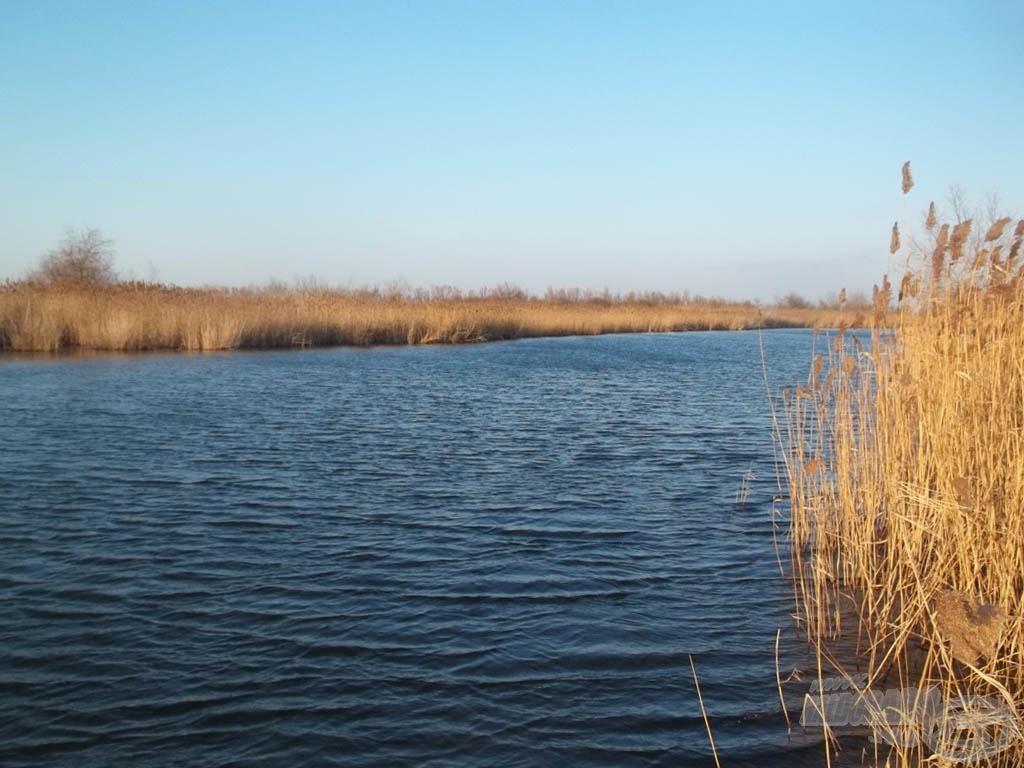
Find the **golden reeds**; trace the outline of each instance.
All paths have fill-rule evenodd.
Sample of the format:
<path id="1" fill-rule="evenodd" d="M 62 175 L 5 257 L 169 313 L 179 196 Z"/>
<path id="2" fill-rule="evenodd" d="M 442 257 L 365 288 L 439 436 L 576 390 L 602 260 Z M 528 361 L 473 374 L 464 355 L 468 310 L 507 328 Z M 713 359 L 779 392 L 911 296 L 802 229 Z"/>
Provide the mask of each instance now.
<path id="1" fill-rule="evenodd" d="M 791 307 L 760 308 L 755 304 L 654 294 L 618 296 L 555 291 L 548 299 L 531 298 L 522 291 L 505 290 L 495 295 L 462 296 L 451 289 L 406 294 L 372 291 L 189 288 L 139 283 L 108 285 L 21 283 L 0 284 L 0 350 L 51 352 L 71 348 L 129 351 L 159 349 L 190 350 L 348 345 L 460 343 L 542 336 L 777 327 L 826 327 L 859 319 L 856 310 Z"/>
<path id="2" fill-rule="evenodd" d="M 1024 220 L 1007 236 L 1009 220 L 1003 218 L 987 229 L 984 247 L 968 254 L 971 221 L 941 226 L 931 258 L 916 253 L 901 283 L 899 308 L 865 337 L 840 331 L 824 357 L 815 357 L 807 385 L 786 393 L 787 468 L 791 502 L 791 538 L 798 613 L 818 654 L 821 675 L 865 671 L 874 689 L 940 689 L 946 701 L 961 701 L 963 696 L 983 696 L 998 703 L 1008 721 L 1023 728 L 1016 709 L 1024 693 L 1024 272 L 999 256 L 1024 236 Z M 926 765 L 943 755 L 941 743 L 909 744 L 894 738 L 896 750 L 878 760 L 893 765 Z M 1024 764 L 1024 739 L 986 757 L 993 766 Z M 876 309 L 885 301 L 885 287 L 876 290 Z M 986 736 L 978 730 L 974 744 Z"/>

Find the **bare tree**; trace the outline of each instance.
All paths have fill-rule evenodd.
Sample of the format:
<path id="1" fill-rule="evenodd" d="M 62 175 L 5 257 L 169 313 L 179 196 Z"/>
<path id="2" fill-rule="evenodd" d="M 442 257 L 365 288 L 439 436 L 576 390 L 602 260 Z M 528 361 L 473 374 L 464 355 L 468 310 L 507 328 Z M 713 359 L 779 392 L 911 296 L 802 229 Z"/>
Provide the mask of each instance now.
<path id="1" fill-rule="evenodd" d="M 776 306 L 780 308 L 795 309 L 805 309 L 813 306 L 810 301 L 795 292 L 791 292 L 776 301 Z"/>
<path id="2" fill-rule="evenodd" d="M 985 203 L 983 225 L 986 229 L 1003 216 L 1005 212 L 998 191 L 992 191 L 985 197 Z"/>
<path id="3" fill-rule="evenodd" d="M 29 277 L 44 282 L 69 282 L 91 284 L 110 284 L 118 281 L 118 275 L 113 264 L 113 241 L 104 237 L 96 228 L 82 231 L 70 229 L 59 246 L 42 257 L 38 267 Z"/>
<path id="4" fill-rule="evenodd" d="M 968 239 L 965 244 L 967 253 L 975 254 L 984 247 L 984 236 L 988 229 L 994 222 L 1003 217 L 1006 213 L 998 192 L 993 191 L 988 194 L 982 204 L 973 204 L 964 189 L 958 185 L 952 185 L 948 191 L 947 199 L 955 224 L 961 224 L 969 220 L 973 222 Z"/>
<path id="5" fill-rule="evenodd" d="M 960 224 L 965 220 L 971 217 L 969 200 L 965 191 L 960 185 L 950 185 L 947 196 L 947 202 L 951 210 L 955 224 Z"/>

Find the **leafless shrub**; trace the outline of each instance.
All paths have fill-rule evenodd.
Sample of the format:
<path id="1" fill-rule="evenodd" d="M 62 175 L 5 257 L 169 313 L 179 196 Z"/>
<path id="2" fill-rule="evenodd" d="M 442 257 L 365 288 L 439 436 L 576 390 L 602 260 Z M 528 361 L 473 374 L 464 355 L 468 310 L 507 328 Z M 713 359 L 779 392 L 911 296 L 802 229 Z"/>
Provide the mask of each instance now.
<path id="1" fill-rule="evenodd" d="M 113 241 L 105 237 L 96 229 L 81 231 L 70 229 L 60 245 L 43 256 L 38 267 L 29 277 L 33 280 L 48 283 L 75 283 L 93 285 L 103 285 L 117 283 L 118 275 L 113 264 Z"/>

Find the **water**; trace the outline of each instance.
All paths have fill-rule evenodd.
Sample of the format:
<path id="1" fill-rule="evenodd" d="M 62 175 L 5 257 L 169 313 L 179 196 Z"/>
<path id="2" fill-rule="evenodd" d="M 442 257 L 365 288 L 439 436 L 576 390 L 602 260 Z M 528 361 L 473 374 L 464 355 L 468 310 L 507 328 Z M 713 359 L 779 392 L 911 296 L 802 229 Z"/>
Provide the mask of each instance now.
<path id="1" fill-rule="evenodd" d="M 340 766 L 681 766 L 709 764 L 711 754 L 688 660 L 694 659 L 719 754 L 731 766 L 818 764 L 822 754 L 815 735 L 788 734 L 775 683 L 775 632 L 782 627 L 784 675 L 804 652 L 791 629 L 791 591 L 779 574 L 772 524 L 776 482 L 769 413 L 757 333 L 698 333 L 527 340 L 481 346 L 0 360 L 0 764 L 7 766 L 335 765 Z M 763 334 L 772 388 L 806 380 L 812 342 L 810 332 L 774 331 Z"/>

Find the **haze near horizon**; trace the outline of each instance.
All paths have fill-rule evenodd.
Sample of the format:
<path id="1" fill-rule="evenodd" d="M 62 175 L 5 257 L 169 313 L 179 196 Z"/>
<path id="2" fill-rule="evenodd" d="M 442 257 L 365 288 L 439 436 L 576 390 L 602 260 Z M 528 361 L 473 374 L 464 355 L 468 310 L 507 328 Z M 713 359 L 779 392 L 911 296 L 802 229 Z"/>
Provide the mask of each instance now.
<path id="1" fill-rule="evenodd" d="M 894 219 L 913 225 L 931 199 L 944 206 L 950 184 L 960 185 L 979 206 L 994 193 L 1007 214 L 1024 212 L 1024 162 L 1017 148 L 1024 58 L 1017 40 L 1024 8 L 1010 2 L 926 4 L 515 2 L 181 3 L 43 2 L 0 8 L 0 67 L 5 72 L 0 127 L 0 279 L 21 277 L 72 227 L 95 227 L 116 241 L 116 264 L 125 277 L 183 284 L 243 285 L 311 277 L 342 287 L 452 285 L 466 290 L 510 282 L 540 294 L 549 286 L 615 291 L 656 290 L 770 301 L 793 291 L 816 299 L 841 289 L 869 291 L 889 266 L 887 242 Z M 910 159 L 917 185 L 907 200 L 899 192 L 899 169 Z"/>

